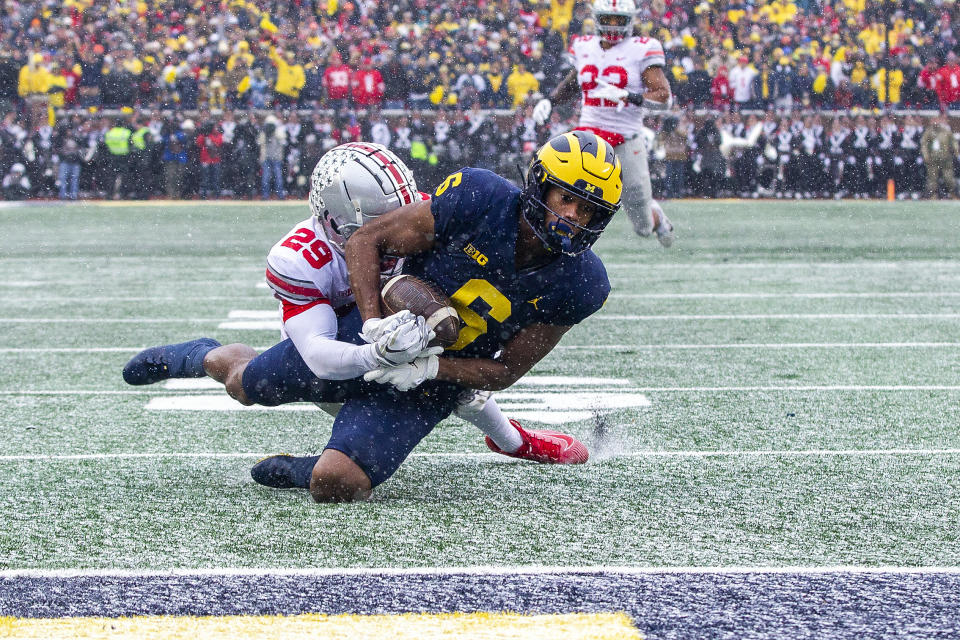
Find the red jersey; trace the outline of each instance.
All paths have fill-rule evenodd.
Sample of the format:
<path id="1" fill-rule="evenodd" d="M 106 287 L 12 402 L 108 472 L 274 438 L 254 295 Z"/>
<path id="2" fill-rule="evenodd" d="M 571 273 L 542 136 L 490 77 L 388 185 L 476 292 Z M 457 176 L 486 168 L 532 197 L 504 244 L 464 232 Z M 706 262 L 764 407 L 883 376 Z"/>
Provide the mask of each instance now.
<path id="1" fill-rule="evenodd" d="M 223 135 L 217 132 L 209 135 L 198 135 L 196 142 L 200 150 L 200 160 L 201 164 L 217 164 L 221 162 L 221 151 L 223 143 Z"/>
<path id="2" fill-rule="evenodd" d="M 363 106 L 378 105 L 383 99 L 385 88 L 385 84 L 379 71 L 375 69 L 369 69 L 367 70 L 359 70 L 352 76 L 351 81 L 353 100 L 357 106 Z"/>
<path id="3" fill-rule="evenodd" d="M 944 66 L 939 69 L 937 73 L 937 85 L 935 90 L 941 103 L 950 103 L 960 101 L 960 65 Z"/>
<path id="4" fill-rule="evenodd" d="M 341 100 L 349 98 L 350 90 L 350 82 L 351 70 L 349 66 L 344 64 L 330 66 L 324 71 L 322 83 L 327 93 L 329 99 Z"/>
<path id="5" fill-rule="evenodd" d="M 731 90 L 727 76 L 721 76 L 719 75 L 713 78 L 710 89 L 713 100 L 713 107 L 722 109 L 729 106 L 731 101 Z"/>

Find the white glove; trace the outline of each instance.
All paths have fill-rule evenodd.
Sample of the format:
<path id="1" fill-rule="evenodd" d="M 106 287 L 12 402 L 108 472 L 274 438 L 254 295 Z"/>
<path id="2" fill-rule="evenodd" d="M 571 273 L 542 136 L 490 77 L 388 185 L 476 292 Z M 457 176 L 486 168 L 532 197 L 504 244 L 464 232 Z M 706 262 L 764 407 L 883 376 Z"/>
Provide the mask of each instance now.
<path id="1" fill-rule="evenodd" d="M 383 384 L 391 384 L 398 390 L 402 392 L 408 391 L 431 379 L 436 377 L 440 361 L 436 355 L 430 355 L 426 357 L 418 358 L 412 362 L 394 367 L 383 367 L 367 372 L 364 376 L 364 380 L 370 382 L 374 381 Z"/>
<path id="2" fill-rule="evenodd" d="M 590 91 L 590 96 L 592 97 L 617 103 L 617 108 L 618 112 L 622 110 L 625 105 L 625 101 L 629 93 L 627 90 L 614 86 L 602 80 L 598 80 L 596 88 Z"/>
<path id="3" fill-rule="evenodd" d="M 408 310 L 402 310 L 386 318 L 371 318 L 364 322 L 360 335 L 365 341 L 372 344 L 377 342 L 384 334 L 392 331 L 401 324 L 407 322 L 412 322 L 415 316 Z"/>
<path id="4" fill-rule="evenodd" d="M 391 330 L 383 333 L 373 344 L 375 348 L 375 356 L 377 363 L 381 367 L 393 367 L 411 362 L 424 355 L 437 355 L 443 351 L 442 346 L 428 347 L 428 343 L 435 337 L 435 333 L 426 323 L 424 317 L 410 315 L 410 320 L 396 324 Z"/>
<path id="5" fill-rule="evenodd" d="M 532 117 L 539 126 L 545 123 L 549 117 L 552 111 L 552 102 L 547 98 L 542 98 L 535 106 L 532 113 Z"/>

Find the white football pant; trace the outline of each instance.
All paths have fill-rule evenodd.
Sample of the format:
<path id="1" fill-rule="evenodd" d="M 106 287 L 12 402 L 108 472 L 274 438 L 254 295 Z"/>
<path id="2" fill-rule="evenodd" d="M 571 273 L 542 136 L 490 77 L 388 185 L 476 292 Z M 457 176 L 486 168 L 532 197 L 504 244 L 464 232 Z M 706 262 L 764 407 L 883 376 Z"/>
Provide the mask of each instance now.
<path id="1" fill-rule="evenodd" d="M 622 199 L 623 208 L 630 220 L 636 233 L 644 237 L 649 236 L 653 230 L 653 219 L 651 207 L 652 191 L 646 142 L 643 134 L 638 134 L 614 148 L 621 162 L 623 188 Z"/>

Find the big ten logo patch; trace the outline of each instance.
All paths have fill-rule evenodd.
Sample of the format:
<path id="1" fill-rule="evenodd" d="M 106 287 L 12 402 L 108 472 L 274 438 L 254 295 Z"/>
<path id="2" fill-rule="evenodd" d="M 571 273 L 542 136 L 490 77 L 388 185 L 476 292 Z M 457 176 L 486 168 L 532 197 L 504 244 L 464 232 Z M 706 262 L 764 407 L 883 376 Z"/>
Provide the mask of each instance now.
<path id="1" fill-rule="evenodd" d="M 484 266 L 488 263 L 488 257 L 481 252 L 470 243 L 464 249 L 465 253 L 475 260 L 479 265 Z"/>

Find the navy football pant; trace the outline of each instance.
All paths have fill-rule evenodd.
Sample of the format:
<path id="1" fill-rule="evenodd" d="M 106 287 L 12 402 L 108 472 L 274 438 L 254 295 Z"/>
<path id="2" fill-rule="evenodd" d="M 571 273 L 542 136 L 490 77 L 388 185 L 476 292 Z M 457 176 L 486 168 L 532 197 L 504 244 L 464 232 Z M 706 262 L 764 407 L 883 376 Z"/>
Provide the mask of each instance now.
<path id="1" fill-rule="evenodd" d="M 294 402 L 344 402 L 343 406 L 334 423 L 330 440 L 325 447 L 344 453 L 360 466 L 375 487 L 388 479 L 415 447 L 435 426 L 452 412 L 461 387 L 447 383 L 429 382 L 409 392 L 401 393 L 387 385 L 365 382 L 360 378 L 345 380 L 322 380 L 317 378 L 305 363 L 291 340 L 287 339 L 272 347 L 252 360 L 244 371 L 242 379 L 243 388 L 249 399 L 258 405 L 273 406 Z M 339 321 L 338 340 L 359 343 L 359 314 L 355 311 Z"/>

